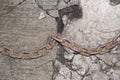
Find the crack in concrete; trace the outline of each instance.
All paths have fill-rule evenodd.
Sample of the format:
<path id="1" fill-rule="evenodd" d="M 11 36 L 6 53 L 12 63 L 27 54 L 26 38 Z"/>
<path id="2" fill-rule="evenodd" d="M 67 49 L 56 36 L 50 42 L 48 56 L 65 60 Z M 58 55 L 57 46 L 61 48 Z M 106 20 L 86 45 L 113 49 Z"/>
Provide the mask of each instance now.
<path id="1" fill-rule="evenodd" d="M 10 13 L 17 7 L 19 6 L 26 1 L 28 0 L 22 0 L 22 1 L 13 6 L 12 8 L 5 13 L 0 15 L 0 17 L 1 17 Z"/>

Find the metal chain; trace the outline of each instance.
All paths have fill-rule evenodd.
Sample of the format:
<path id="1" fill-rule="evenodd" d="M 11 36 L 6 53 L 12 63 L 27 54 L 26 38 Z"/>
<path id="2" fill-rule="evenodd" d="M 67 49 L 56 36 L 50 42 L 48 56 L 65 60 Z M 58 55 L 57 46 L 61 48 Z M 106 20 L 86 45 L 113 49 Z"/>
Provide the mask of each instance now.
<path id="1" fill-rule="evenodd" d="M 41 48 L 35 51 L 29 52 L 18 52 L 18 53 L 16 52 L 12 49 L 7 48 L 2 46 L 0 46 L 0 54 L 8 56 L 13 58 L 22 59 L 34 59 L 42 56 L 49 52 L 56 44 L 56 42 L 62 45 L 62 46 L 70 49 L 81 54 L 81 55 L 88 56 L 99 54 L 104 54 L 110 52 L 112 48 L 113 48 L 118 45 L 120 45 L 120 33 L 114 38 L 110 41 L 107 42 L 103 44 L 98 46 L 98 47 L 90 49 L 85 48 L 81 46 L 76 43 L 71 41 L 66 38 L 62 37 L 62 35 L 57 33 L 58 34 L 55 34 L 49 37 L 46 44 Z"/>
<path id="2" fill-rule="evenodd" d="M 50 36 L 47 41 L 47 42 L 44 46 L 39 49 L 35 51 L 29 52 L 17 52 L 19 53 L 16 52 L 12 49 L 7 48 L 2 46 L 0 46 L 0 54 L 8 56 L 13 58 L 22 59 L 33 59 L 38 58 L 44 55 L 46 54 L 44 53 L 48 53 L 50 49 L 51 50 L 54 46 L 55 44 L 55 40 Z"/>
<path id="3" fill-rule="evenodd" d="M 98 47 L 90 49 L 88 47 L 88 49 L 81 46 L 74 42 L 72 42 L 69 40 L 65 38 L 60 35 L 57 35 L 53 37 L 54 39 L 62 45 L 64 45 L 62 46 L 70 49 L 81 54 L 85 56 L 88 56 L 98 54 L 104 54 L 110 52 L 112 48 L 113 48 L 118 45 L 120 45 L 120 32 L 117 36 L 110 41 L 107 42 L 103 44 L 98 46 Z"/>

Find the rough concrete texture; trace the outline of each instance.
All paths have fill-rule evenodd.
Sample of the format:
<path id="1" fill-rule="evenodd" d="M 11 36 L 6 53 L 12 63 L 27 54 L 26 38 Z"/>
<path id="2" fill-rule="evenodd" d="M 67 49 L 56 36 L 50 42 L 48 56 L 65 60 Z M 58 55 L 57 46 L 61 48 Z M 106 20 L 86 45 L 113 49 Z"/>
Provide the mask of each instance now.
<path id="1" fill-rule="evenodd" d="M 49 36 L 51 32 L 56 32 L 57 24 L 54 18 L 51 17 L 45 14 L 45 13 L 42 9 L 38 8 L 38 5 L 40 5 L 45 9 L 49 10 L 50 15 L 55 16 L 53 17 L 58 17 L 58 9 L 61 9 L 67 7 L 71 5 L 78 4 L 82 9 L 82 17 L 79 19 L 68 20 L 68 22 L 68 23 L 65 27 L 63 34 L 65 36 L 70 40 L 75 42 L 87 48 L 92 48 L 104 43 L 115 36 L 120 30 L 120 7 L 119 0 L 114 0 L 116 1 L 110 0 L 56 0 L 24 0 L 21 4 L 17 4 L 23 0 L 20 0 L 0 0 L 0 45 L 3 45 L 9 48 L 13 48 L 16 51 L 30 51 L 35 50 L 42 46 L 46 41 L 47 37 Z M 97 55 L 89 57 L 83 56 L 79 54 L 74 54 L 74 52 L 68 49 L 64 49 L 63 47 L 59 46 L 59 49 L 56 47 L 48 54 L 45 56 L 37 59 L 29 60 L 22 60 L 14 59 L 0 55 L 0 80 L 119 80 L 120 78 L 120 51 L 119 46 L 118 50 L 113 49 L 112 52 L 102 55 Z M 39 17 L 42 10 L 46 17 L 40 20 Z M 66 21 L 67 20 L 67 16 L 65 20 Z M 63 23 L 67 23 L 67 22 L 63 22 Z"/>
<path id="2" fill-rule="evenodd" d="M 106 42 L 114 37 L 120 30 L 120 6 L 119 4 L 115 6 L 111 5 L 109 0 L 80 0 L 80 4 L 82 8 L 83 15 L 81 19 L 79 19 L 69 22 L 65 28 L 63 35 L 66 37 L 70 40 L 77 43 L 82 46 L 88 48 L 92 48 L 97 47 L 97 46 Z M 72 51 L 68 49 L 66 49 L 68 53 L 64 52 L 64 49 L 63 51 L 58 53 L 58 57 L 55 63 L 56 68 L 55 66 L 57 72 L 54 78 L 54 80 L 119 80 L 120 78 L 120 64 L 119 66 L 120 60 L 120 48 L 118 48 L 118 50 L 114 52 L 113 50 L 109 53 L 102 55 L 97 55 L 89 57 L 84 56 L 77 54 L 74 55 Z"/>
<path id="3" fill-rule="evenodd" d="M 36 50 L 41 47 L 45 44 L 47 38 L 52 32 L 56 32 L 56 24 L 55 19 L 50 17 L 46 15 L 46 18 L 39 20 L 39 16 L 40 10 L 36 4 L 34 0 L 24 0 L 24 2 L 20 4 L 17 4 L 23 0 L 0 0 L 0 44 L 13 49 L 18 52 L 21 51 L 27 51 L 25 52 Z M 50 80 L 52 76 L 53 72 L 53 70 L 52 63 L 55 57 L 56 52 L 55 49 L 52 51 L 50 51 L 50 53 L 44 57 L 32 60 L 25 60 L 11 59 L 11 58 L 0 55 L 0 80 Z M 50 3 L 49 5 L 51 5 Z"/>

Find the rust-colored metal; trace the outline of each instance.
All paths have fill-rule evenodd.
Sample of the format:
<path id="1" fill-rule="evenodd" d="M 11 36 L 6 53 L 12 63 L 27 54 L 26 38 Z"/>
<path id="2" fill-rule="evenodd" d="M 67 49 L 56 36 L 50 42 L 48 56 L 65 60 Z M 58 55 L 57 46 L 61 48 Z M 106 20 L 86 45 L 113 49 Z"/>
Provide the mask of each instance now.
<path id="1" fill-rule="evenodd" d="M 98 47 L 90 49 L 90 48 L 87 49 L 81 46 L 76 43 L 69 40 L 63 37 L 61 36 L 63 35 L 56 33 L 58 34 L 55 34 L 49 37 L 47 43 L 41 48 L 36 51 L 28 52 L 14 52 L 14 50 L 10 49 L 0 46 L 0 52 L 3 56 L 4 55 L 14 58 L 23 59 L 32 59 L 37 58 L 42 56 L 50 50 L 57 44 L 54 43 L 58 43 L 62 45 L 62 46 L 70 49 L 81 54 L 81 55 L 88 56 L 99 54 L 104 54 L 110 52 L 112 48 L 113 48 L 118 45 L 120 45 L 120 33 L 114 38 L 110 41 L 107 42 L 103 44 L 98 46 Z"/>

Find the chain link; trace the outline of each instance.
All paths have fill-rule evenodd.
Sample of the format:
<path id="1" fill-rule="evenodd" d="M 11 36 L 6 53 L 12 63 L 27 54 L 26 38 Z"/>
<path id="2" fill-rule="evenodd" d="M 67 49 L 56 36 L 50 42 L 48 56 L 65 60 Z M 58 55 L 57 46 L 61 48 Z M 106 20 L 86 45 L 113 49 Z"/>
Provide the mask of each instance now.
<path id="1" fill-rule="evenodd" d="M 4 55 L 14 58 L 21 59 L 34 59 L 42 56 L 49 52 L 56 44 L 56 42 L 62 45 L 62 46 L 70 49 L 81 54 L 82 55 L 87 56 L 99 54 L 104 54 L 110 52 L 112 48 L 113 48 L 118 45 L 120 45 L 120 33 L 114 38 L 110 41 L 107 42 L 103 44 L 98 46 L 98 47 L 90 49 L 88 47 L 88 49 L 81 46 L 76 43 L 71 41 L 66 38 L 62 37 L 62 35 L 57 33 L 58 34 L 55 34 L 49 37 L 46 44 L 41 48 L 35 51 L 29 52 L 18 52 L 18 53 L 16 52 L 12 49 L 7 48 L 2 46 L 0 46 L 0 52 L 3 56 Z"/>

